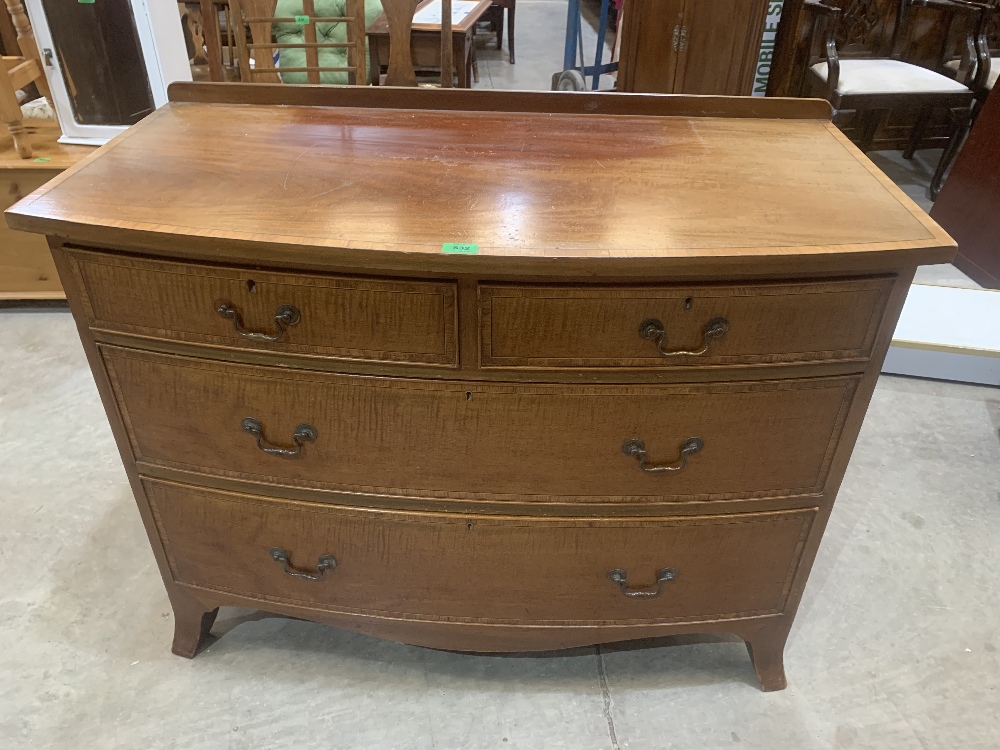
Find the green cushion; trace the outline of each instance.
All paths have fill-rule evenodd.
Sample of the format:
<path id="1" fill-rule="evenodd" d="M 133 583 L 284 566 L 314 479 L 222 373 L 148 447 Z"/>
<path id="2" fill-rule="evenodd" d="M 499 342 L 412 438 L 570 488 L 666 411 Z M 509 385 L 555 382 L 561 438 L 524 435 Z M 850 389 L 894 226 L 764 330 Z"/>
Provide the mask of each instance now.
<path id="1" fill-rule="evenodd" d="M 288 43 L 305 42 L 305 27 L 294 23 L 275 23 L 272 28 L 277 43 Z M 316 42 L 336 42 L 343 43 L 347 41 L 346 23 L 316 23 Z M 347 48 L 318 48 L 318 61 L 320 67 L 345 67 L 347 63 Z M 286 48 L 278 50 L 279 68 L 298 68 L 307 66 L 305 48 Z M 316 17 L 346 17 L 346 0 L 313 0 Z M 278 0 L 275 12 L 275 17 L 289 17 L 304 15 L 302 0 Z M 383 10 L 380 0 L 365 0 L 365 27 L 367 28 Z M 324 84 L 348 84 L 347 72 L 320 72 L 320 82 Z M 308 73 L 304 72 L 280 73 L 283 83 L 303 84 L 308 83 Z M 366 46 L 365 66 L 367 83 L 367 65 L 368 59 Z"/>

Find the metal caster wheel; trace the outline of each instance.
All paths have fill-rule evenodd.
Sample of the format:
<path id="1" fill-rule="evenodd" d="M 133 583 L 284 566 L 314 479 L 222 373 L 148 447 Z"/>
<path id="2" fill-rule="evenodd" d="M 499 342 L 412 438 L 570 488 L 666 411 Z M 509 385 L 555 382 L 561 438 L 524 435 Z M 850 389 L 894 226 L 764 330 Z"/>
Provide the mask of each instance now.
<path id="1" fill-rule="evenodd" d="M 553 76 L 553 81 L 552 90 L 557 91 L 574 91 L 581 92 L 586 90 L 586 83 L 582 74 L 576 70 L 566 70 Z"/>

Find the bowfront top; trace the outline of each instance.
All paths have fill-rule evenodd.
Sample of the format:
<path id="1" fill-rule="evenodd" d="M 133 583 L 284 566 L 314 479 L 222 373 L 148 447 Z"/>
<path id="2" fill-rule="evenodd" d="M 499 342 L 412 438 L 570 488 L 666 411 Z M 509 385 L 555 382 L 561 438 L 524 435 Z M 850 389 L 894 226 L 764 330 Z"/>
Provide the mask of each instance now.
<path id="1" fill-rule="evenodd" d="M 610 267 L 620 274 L 648 267 L 642 260 L 674 259 L 681 266 L 781 259 L 786 264 L 814 256 L 857 256 L 850 262 L 863 268 L 898 266 L 903 252 L 907 263 L 945 262 L 952 257 L 954 242 L 812 106 L 807 117 L 781 117 L 773 103 L 774 117 L 479 111 L 391 108 L 393 90 L 350 91 L 350 103 L 375 103 L 374 107 L 175 101 L 163 107 L 82 163 L 20 202 L 7 213 L 12 226 L 85 242 L 94 239 L 147 243 L 152 251 L 169 243 L 204 258 L 220 251 L 220 240 L 249 254 L 266 247 L 279 255 L 312 247 L 316 263 L 355 262 L 378 250 L 376 264 L 449 268 L 449 263 L 484 269 L 503 257 L 543 274 L 569 264 L 587 272 Z M 457 243 L 478 257 L 443 257 Z M 515 93 L 492 92 L 501 108 Z M 448 102 L 463 102 L 462 92 L 446 92 Z M 429 106 L 443 101 L 434 91 Z"/>

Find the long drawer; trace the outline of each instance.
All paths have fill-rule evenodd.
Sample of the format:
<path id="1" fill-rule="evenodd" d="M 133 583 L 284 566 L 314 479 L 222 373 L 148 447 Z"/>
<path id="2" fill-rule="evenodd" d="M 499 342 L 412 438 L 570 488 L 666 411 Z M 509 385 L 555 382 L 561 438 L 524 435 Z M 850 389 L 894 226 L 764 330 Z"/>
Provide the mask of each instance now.
<path id="1" fill-rule="evenodd" d="M 374 512 L 203 490 L 184 485 L 145 480 L 144 484 L 175 582 L 253 598 L 325 609 L 427 619 L 562 623 L 635 623 L 745 617 L 781 613 L 816 509 L 732 515 L 616 521 L 571 519 L 557 520 Z"/>
<path id="2" fill-rule="evenodd" d="M 458 366 L 455 283 L 355 277 L 319 274 L 266 272 L 248 268 L 213 266 L 135 258 L 71 249 L 65 252 L 75 278 L 88 324 L 95 329 L 189 343 L 277 352 L 282 354 L 352 360 L 382 361 Z"/>
<path id="3" fill-rule="evenodd" d="M 863 361 L 870 356 L 893 281 L 889 276 L 846 280 L 785 283 L 655 286 L 588 286 L 480 285 L 480 365 L 489 368 L 668 368 L 672 367 L 772 365 L 802 362 Z"/>
<path id="4" fill-rule="evenodd" d="M 214 362 L 103 345 L 103 356 L 139 466 L 158 465 L 254 481 L 332 488 L 354 492 L 542 500 L 562 496 L 577 502 L 643 498 L 711 499 L 820 493 L 858 377 L 841 377 L 743 383 L 647 386 L 501 385 L 349 376 Z"/>

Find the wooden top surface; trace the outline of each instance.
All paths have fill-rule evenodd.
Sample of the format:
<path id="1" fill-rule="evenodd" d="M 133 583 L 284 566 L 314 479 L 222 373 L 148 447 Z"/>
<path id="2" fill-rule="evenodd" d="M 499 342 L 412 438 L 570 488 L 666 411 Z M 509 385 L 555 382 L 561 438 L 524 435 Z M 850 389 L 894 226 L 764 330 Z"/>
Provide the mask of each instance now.
<path id="1" fill-rule="evenodd" d="M 492 0 L 482 0 L 464 17 L 460 23 L 452 23 L 452 33 L 465 33 L 474 26 L 485 12 L 492 4 Z M 388 19 L 383 11 L 371 24 L 365 32 L 369 35 L 389 35 Z M 413 31 L 419 31 L 440 32 L 441 28 L 440 24 L 431 24 L 415 23 L 411 26 Z M 434 1 L 435 0 L 421 0 L 416 9 L 415 14 Z"/>
<path id="2" fill-rule="evenodd" d="M 8 211 L 10 225 L 87 243 L 138 244 L 206 258 L 243 248 L 247 257 L 324 255 L 324 262 L 438 269 L 501 269 L 504 257 L 519 268 L 574 264 L 583 272 L 632 269 L 660 267 L 664 259 L 747 263 L 833 256 L 857 268 L 948 261 L 954 256 L 953 241 L 826 120 L 499 112 L 172 102 Z M 441 255 L 444 243 L 478 244 L 477 256 Z M 392 96 L 386 90 L 352 97 Z M 462 100 L 448 92 L 439 101 Z"/>

